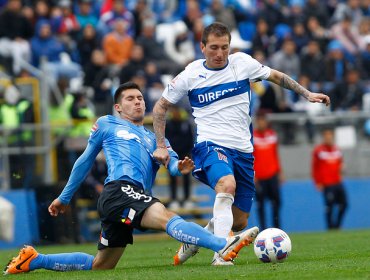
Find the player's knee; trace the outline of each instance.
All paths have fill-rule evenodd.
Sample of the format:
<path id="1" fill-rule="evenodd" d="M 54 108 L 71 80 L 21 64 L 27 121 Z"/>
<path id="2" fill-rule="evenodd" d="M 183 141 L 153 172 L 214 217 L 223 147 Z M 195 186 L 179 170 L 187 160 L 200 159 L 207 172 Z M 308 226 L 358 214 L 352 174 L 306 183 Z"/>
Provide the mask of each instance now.
<path id="1" fill-rule="evenodd" d="M 221 193 L 219 192 L 225 193 L 229 193 L 235 195 L 236 183 L 234 176 L 230 175 L 228 175 L 219 179 L 215 188 L 217 193 Z"/>
<path id="2" fill-rule="evenodd" d="M 113 262 L 109 262 L 98 260 L 99 259 L 94 259 L 92 267 L 92 270 L 105 270 L 114 269 L 116 265 L 117 264 Z"/>

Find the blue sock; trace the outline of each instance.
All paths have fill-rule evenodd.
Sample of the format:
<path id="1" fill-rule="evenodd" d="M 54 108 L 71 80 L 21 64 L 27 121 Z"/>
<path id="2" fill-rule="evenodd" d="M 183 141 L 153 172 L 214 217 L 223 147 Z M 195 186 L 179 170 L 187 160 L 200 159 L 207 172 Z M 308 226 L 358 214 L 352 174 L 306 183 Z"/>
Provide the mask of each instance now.
<path id="1" fill-rule="evenodd" d="M 45 255 L 39 253 L 35 259 L 31 261 L 30 266 L 30 270 L 39 269 L 43 268 L 44 269 L 58 271 L 86 270 L 91 270 L 93 262 L 94 256 L 78 252 L 73 253 L 49 254 Z"/>
<path id="2" fill-rule="evenodd" d="M 169 220 L 167 224 L 166 229 L 167 234 L 179 241 L 183 243 L 192 244 L 210 249 L 217 252 L 226 246 L 226 239 L 214 236 L 214 235 L 199 225 L 195 223 L 186 221 L 178 216 L 174 216 Z"/>

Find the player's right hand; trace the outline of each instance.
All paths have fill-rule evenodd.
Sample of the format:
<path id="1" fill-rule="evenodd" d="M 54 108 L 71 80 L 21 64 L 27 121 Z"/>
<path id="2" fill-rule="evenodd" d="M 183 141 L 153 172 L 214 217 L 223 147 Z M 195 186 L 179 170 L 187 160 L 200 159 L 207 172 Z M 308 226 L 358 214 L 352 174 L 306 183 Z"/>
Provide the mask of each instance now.
<path id="1" fill-rule="evenodd" d="M 67 205 L 62 204 L 60 200 L 57 198 L 52 202 L 48 208 L 48 210 L 51 216 L 58 216 L 59 213 L 63 214 L 66 211 Z"/>
<path id="2" fill-rule="evenodd" d="M 168 151 L 167 148 L 157 148 L 154 152 L 153 154 L 154 158 L 164 165 L 167 169 L 168 164 L 170 160 L 170 156 Z"/>

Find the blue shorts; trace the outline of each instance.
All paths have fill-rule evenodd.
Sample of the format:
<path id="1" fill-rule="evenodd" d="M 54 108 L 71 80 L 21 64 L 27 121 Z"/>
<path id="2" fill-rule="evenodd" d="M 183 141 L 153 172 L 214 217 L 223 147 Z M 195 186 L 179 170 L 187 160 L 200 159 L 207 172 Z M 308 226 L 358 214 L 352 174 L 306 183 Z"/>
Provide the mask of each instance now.
<path id="1" fill-rule="evenodd" d="M 234 175 L 236 182 L 236 191 L 233 205 L 245 212 L 249 213 L 252 205 L 253 198 L 255 194 L 254 177 L 254 171 L 253 167 L 254 161 L 253 153 L 244 153 L 236 150 L 223 147 L 215 144 L 209 141 L 205 141 L 195 145 L 192 152 L 193 159 L 195 164 L 195 168 L 193 172 L 193 176 L 202 182 L 208 185 L 214 189 L 220 178 L 227 175 Z"/>

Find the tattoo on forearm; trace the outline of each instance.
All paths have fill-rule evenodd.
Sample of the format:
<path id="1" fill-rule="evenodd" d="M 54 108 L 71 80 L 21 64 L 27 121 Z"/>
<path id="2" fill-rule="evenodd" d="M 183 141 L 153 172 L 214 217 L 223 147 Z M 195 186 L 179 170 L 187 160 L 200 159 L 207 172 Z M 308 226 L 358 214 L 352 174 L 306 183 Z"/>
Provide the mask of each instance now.
<path id="1" fill-rule="evenodd" d="M 285 88 L 288 89 L 292 90 L 297 93 L 301 95 L 307 99 L 309 95 L 309 91 L 294 80 L 292 78 L 285 74 L 284 73 L 280 81 L 280 85 Z"/>
<path id="2" fill-rule="evenodd" d="M 161 98 L 156 104 L 154 109 L 153 112 L 153 126 L 156 137 L 157 145 L 157 147 L 165 147 L 165 134 L 166 116 L 166 112 L 169 106 L 169 102 L 167 101 L 163 98 Z"/>

